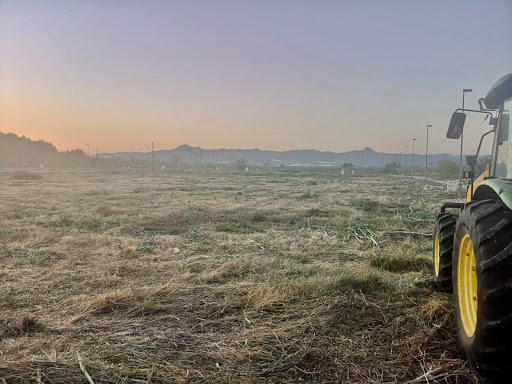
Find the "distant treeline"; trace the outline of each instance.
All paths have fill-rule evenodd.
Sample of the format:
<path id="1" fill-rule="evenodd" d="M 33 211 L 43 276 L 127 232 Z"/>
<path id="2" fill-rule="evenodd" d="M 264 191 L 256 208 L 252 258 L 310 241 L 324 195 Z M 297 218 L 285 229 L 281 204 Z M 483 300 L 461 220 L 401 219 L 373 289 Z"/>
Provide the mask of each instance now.
<path id="1" fill-rule="evenodd" d="M 51 143 L 43 140 L 34 141 L 24 136 L 19 136 L 13 133 L 4 133 L 0 132 L 0 167 L 19 167 L 23 166 L 30 167 L 38 167 L 41 163 L 45 166 L 82 166 L 87 165 L 87 156 L 83 151 L 78 149 L 64 152 L 59 152 L 55 146 Z"/>

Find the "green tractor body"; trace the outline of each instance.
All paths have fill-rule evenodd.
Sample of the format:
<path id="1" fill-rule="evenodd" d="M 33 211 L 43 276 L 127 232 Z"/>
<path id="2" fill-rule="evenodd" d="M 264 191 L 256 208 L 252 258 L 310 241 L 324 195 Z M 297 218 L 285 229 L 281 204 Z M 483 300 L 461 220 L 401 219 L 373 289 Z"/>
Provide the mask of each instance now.
<path id="1" fill-rule="evenodd" d="M 488 199 L 499 200 L 506 206 L 510 209 L 512 209 L 512 179 L 490 179 L 490 178 L 481 182 L 476 189 L 472 200 L 481 200 Z"/>
<path id="2" fill-rule="evenodd" d="M 476 156 L 468 156 L 472 171 L 467 173 L 469 180 L 466 203 L 444 203 L 437 218 L 434 236 L 434 266 L 435 284 L 440 290 L 453 292 L 455 312 L 460 343 L 472 367 L 500 382 L 508 382 L 505 376 L 512 358 L 512 126 L 510 116 L 512 109 L 512 73 L 498 81 L 491 89 L 485 99 L 480 99 L 480 110 L 458 110 L 453 114 L 447 134 L 448 138 L 458 139 L 462 132 L 467 112 L 487 114 L 492 129 L 483 135 Z M 484 136 L 494 133 L 491 162 L 483 174 L 474 180 L 475 164 Z M 459 212 L 446 212 L 453 207 Z"/>

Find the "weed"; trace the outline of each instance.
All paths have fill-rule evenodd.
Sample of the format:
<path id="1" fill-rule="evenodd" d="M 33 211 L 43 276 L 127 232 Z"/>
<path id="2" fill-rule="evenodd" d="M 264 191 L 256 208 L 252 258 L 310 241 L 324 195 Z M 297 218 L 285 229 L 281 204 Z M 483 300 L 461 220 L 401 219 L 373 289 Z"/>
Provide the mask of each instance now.
<path id="1" fill-rule="evenodd" d="M 17 298 L 20 292 L 21 291 L 14 290 L 16 289 L 12 286 L 8 287 L 5 287 L 0 290 L 0 301 L 4 306 L 6 305 L 10 306 L 15 305 L 16 301 L 17 303 Z"/>
<path id="2" fill-rule="evenodd" d="M 136 250 L 138 251 L 136 252 L 152 252 L 153 250 L 162 246 L 162 244 L 160 243 L 155 242 L 153 238 L 146 240 L 140 244 L 139 245 Z"/>
<path id="3" fill-rule="evenodd" d="M 112 216 L 116 213 L 115 212 L 110 206 L 102 205 L 97 208 L 96 211 L 98 214 L 105 217 Z"/>
<path id="4" fill-rule="evenodd" d="M 411 272 L 417 272 L 422 271 L 426 273 L 430 272 L 432 267 L 432 262 L 429 258 L 421 256 L 415 257 L 414 258 L 408 257 L 397 256 L 387 255 L 381 255 L 370 259 L 370 265 L 374 267 L 378 268 L 392 272 L 402 273 Z"/>
<path id="5" fill-rule="evenodd" d="M 84 232 L 91 231 L 98 231 L 102 228 L 103 224 L 101 220 L 96 217 L 85 217 L 87 218 L 82 219 L 77 225 L 80 231 Z"/>
<path id="6" fill-rule="evenodd" d="M 28 334 L 30 333 L 41 332 L 45 330 L 45 327 L 41 324 L 39 320 L 34 317 L 30 316 L 24 316 L 21 320 L 17 322 L 11 321 L 6 319 L 0 326 L 0 336 L 12 337 L 16 337 Z"/>
<path id="7" fill-rule="evenodd" d="M 352 202 L 353 206 L 357 207 L 357 208 L 366 212 L 376 212 L 380 206 L 380 205 L 377 201 L 368 199 L 363 199 L 359 200 L 353 200 Z"/>
<path id="8" fill-rule="evenodd" d="M 262 222 L 267 221 L 267 218 L 265 214 L 260 212 L 257 212 L 250 216 L 250 221 L 255 222 Z"/>
<path id="9" fill-rule="evenodd" d="M 312 191 L 308 190 L 307 191 L 300 195 L 299 195 L 298 199 L 300 200 L 305 199 L 310 199 L 314 197 L 314 195 L 310 192 Z"/>
<path id="10" fill-rule="evenodd" d="M 372 293 L 378 290 L 380 291 L 389 290 L 389 284 L 384 280 L 382 276 L 376 273 L 360 273 L 355 272 L 351 273 L 344 273 L 335 277 L 330 284 L 331 289 L 337 291 L 345 291 L 349 290 L 358 292 L 361 291 L 364 293 Z"/>
<path id="11" fill-rule="evenodd" d="M 308 210 L 305 215 L 307 217 L 314 217 L 312 216 L 321 217 L 328 217 L 332 215 L 332 213 L 326 210 L 324 210 L 317 208 L 312 208 Z"/>
<path id="12" fill-rule="evenodd" d="M 299 263 L 304 264 L 310 263 L 312 260 L 312 256 L 307 253 L 299 253 L 291 257 L 294 257 L 292 258 L 298 261 Z"/>

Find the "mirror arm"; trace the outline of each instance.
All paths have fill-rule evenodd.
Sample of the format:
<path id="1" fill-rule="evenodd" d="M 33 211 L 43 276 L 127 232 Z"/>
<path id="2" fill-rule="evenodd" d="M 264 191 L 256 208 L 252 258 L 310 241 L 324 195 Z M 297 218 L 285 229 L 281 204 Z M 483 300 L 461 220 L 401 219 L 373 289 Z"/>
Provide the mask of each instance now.
<path id="1" fill-rule="evenodd" d="M 485 100 L 484 98 L 480 98 L 478 101 L 480 107 L 480 111 L 484 112 L 497 111 L 493 109 L 488 109 L 484 107 L 484 100 Z"/>
<path id="2" fill-rule="evenodd" d="M 456 109 L 455 112 L 460 112 L 458 111 L 464 112 L 468 112 L 483 113 L 489 115 L 490 118 L 494 117 L 490 111 L 486 111 L 467 109 L 458 108 L 460 109 Z"/>

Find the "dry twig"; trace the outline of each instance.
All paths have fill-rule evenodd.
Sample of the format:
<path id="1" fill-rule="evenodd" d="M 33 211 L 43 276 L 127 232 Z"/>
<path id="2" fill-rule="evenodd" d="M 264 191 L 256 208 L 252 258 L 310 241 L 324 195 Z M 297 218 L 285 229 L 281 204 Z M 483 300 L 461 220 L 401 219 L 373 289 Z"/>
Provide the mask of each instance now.
<path id="1" fill-rule="evenodd" d="M 79 352 L 77 350 L 77 360 L 79 364 L 80 368 L 84 374 L 84 375 L 90 384 L 95 384 L 93 380 L 87 371 L 84 365 L 81 357 Z"/>

